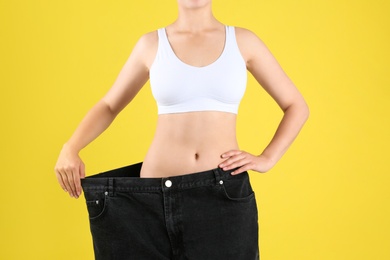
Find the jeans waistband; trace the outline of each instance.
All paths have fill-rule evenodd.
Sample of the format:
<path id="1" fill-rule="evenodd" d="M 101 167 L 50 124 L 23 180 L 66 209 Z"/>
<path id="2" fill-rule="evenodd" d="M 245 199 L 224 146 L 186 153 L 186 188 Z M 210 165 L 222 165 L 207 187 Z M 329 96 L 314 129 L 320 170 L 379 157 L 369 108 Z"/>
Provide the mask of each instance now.
<path id="1" fill-rule="evenodd" d="M 99 190 L 112 192 L 117 191 L 140 191 L 138 192 L 146 191 L 160 191 L 176 189 L 184 189 L 214 184 L 226 179 L 234 177 L 230 173 L 235 169 L 225 171 L 220 168 L 216 168 L 204 171 L 182 175 L 166 177 L 140 178 L 140 173 L 143 161 L 127 166 L 107 171 L 97 174 L 89 176 L 80 181 L 84 191 L 97 191 Z M 244 175 L 248 172 L 244 172 L 239 175 Z"/>

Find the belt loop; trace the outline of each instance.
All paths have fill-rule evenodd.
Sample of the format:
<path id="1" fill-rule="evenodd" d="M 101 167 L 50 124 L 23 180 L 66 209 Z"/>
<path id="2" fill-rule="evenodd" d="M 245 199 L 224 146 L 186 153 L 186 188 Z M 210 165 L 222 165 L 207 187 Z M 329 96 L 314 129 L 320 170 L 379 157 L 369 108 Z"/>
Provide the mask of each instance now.
<path id="1" fill-rule="evenodd" d="M 114 180 L 113 178 L 109 178 L 108 180 L 109 184 L 108 182 L 109 185 L 108 186 L 109 196 L 114 196 Z"/>
<path id="2" fill-rule="evenodd" d="M 218 168 L 214 168 L 216 169 L 213 169 L 214 175 L 215 175 L 216 183 L 217 184 L 220 182 L 221 178 L 220 171 L 219 173 Z"/>

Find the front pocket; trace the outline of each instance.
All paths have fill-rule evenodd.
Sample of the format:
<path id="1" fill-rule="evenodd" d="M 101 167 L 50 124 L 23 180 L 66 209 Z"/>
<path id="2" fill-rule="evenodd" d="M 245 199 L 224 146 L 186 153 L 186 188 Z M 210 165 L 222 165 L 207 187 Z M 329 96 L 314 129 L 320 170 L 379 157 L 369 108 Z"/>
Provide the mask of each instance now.
<path id="1" fill-rule="evenodd" d="M 254 191 L 253 191 L 249 180 L 249 176 L 247 172 L 243 172 L 243 173 L 237 175 L 231 176 L 230 177 L 220 181 L 218 184 L 221 191 L 225 197 L 226 198 L 232 201 L 242 201 L 240 202 L 250 201 L 253 197 L 254 199 Z"/>
<path id="2" fill-rule="evenodd" d="M 88 210 L 89 219 L 92 220 L 97 218 L 103 215 L 104 212 L 106 211 L 108 198 L 108 192 L 87 192 L 86 194 L 85 192 L 87 210 Z"/>

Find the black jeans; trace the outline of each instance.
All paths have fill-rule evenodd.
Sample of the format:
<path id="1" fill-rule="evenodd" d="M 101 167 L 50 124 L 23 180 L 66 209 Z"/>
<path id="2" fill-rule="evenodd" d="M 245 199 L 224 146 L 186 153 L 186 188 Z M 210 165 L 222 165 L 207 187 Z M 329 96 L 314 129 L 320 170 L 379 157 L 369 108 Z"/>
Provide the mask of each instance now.
<path id="1" fill-rule="evenodd" d="M 90 225 L 93 240 L 95 259 L 102 260 L 185 260 L 259 260 L 258 231 L 258 214 L 255 196 L 247 172 L 232 176 L 230 172 L 218 168 L 206 171 L 184 175 L 160 178 L 139 178 L 143 162 L 105 172 L 82 179 L 82 185 L 89 215 Z"/>

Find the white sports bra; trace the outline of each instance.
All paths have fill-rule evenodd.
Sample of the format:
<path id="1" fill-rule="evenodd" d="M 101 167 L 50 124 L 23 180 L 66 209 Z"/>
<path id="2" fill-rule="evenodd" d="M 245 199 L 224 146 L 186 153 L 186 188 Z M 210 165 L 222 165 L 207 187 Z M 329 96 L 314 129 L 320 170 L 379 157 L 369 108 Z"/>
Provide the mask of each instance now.
<path id="1" fill-rule="evenodd" d="M 219 111 L 237 114 L 239 105 L 246 89 L 247 77 L 246 64 L 240 52 L 236 40 L 234 26 L 226 26 L 226 32 L 225 45 L 222 53 L 217 60 L 210 64 L 202 67 L 196 67 L 185 63 L 178 58 L 171 47 L 166 32 L 165 28 L 158 29 L 158 48 L 156 56 L 150 69 L 150 82 L 152 93 L 157 103 L 158 109 L 158 114 L 179 113 L 197 111 Z"/>

